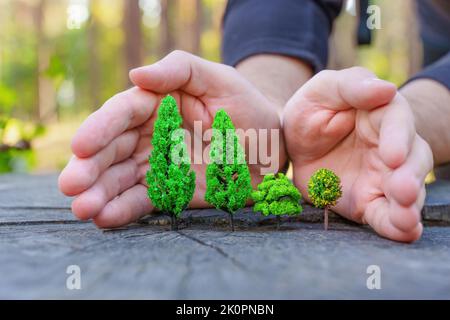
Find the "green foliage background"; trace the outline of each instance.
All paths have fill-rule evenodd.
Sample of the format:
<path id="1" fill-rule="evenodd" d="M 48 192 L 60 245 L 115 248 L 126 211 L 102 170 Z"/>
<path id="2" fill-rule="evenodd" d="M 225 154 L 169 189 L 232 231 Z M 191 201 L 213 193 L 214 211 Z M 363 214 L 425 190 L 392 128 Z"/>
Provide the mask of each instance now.
<path id="1" fill-rule="evenodd" d="M 0 0 L 0 116 L 45 125 L 47 133 L 33 139 L 33 150 L 36 160 L 34 170 L 44 172 L 59 170 L 71 157 L 70 142 L 77 128 L 87 115 L 101 106 L 108 98 L 130 86 L 125 52 L 128 47 L 124 18 L 126 5 L 134 1 L 140 5 L 140 17 L 134 20 L 141 26 L 141 42 L 134 50 L 142 53 L 142 64 L 153 63 L 175 49 L 186 50 L 210 60 L 220 61 L 221 26 L 226 0 L 11 0 Z M 373 45 L 356 47 L 354 34 L 357 18 L 343 10 L 335 23 L 330 41 L 330 55 L 328 68 L 339 69 L 357 65 L 367 67 L 383 78 L 400 85 L 412 74 L 418 71 L 421 65 L 421 46 L 418 36 L 415 12 L 415 1 L 399 1 L 375 0 L 370 3 L 380 6 L 382 15 L 382 29 L 373 31 Z M 77 28 L 70 28 L 68 8 L 72 5 L 77 5 L 79 9 L 86 10 L 87 16 Z M 168 8 L 166 16 L 161 8 L 164 1 Z M 42 5 L 42 13 L 39 20 L 37 12 Z M 201 3 L 201 10 L 196 10 L 195 3 Z M 170 32 L 164 32 L 164 20 Z"/>

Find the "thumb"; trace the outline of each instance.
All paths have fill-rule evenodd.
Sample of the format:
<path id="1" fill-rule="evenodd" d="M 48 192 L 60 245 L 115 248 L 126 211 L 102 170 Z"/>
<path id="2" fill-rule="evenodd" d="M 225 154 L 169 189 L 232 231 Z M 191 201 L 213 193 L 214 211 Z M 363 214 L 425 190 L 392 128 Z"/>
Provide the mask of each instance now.
<path id="1" fill-rule="evenodd" d="M 354 67 L 337 71 L 331 70 L 326 70 L 319 73 L 304 85 L 300 90 L 302 94 L 311 97 L 320 104 L 325 105 L 329 108 L 337 111 L 352 108 L 366 110 L 370 110 L 388 103 L 393 99 L 396 93 L 396 86 L 389 82 L 379 79 L 370 71 L 361 67 Z"/>
<path id="2" fill-rule="evenodd" d="M 130 80 L 137 86 L 156 93 L 166 94 L 176 90 L 181 90 L 195 97 L 201 97 L 205 95 L 212 97 L 220 96 L 225 89 L 227 93 L 232 93 L 240 87 L 236 83 L 235 69 L 221 64 L 208 61 L 184 51 L 176 50 L 169 54 L 161 60 L 154 64 L 134 69 L 129 72 Z"/>

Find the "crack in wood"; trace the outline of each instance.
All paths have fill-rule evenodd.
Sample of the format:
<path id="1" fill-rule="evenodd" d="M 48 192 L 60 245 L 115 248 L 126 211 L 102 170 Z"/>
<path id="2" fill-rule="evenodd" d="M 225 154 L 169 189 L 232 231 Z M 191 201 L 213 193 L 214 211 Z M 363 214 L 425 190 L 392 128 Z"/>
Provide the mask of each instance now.
<path id="1" fill-rule="evenodd" d="M 6 206 L 0 205 L 0 209 L 15 210 L 56 210 L 71 211 L 71 208 L 69 207 L 49 206 Z"/>
<path id="2" fill-rule="evenodd" d="M 178 298 L 179 299 L 185 299 L 186 296 L 188 296 L 188 285 L 187 285 L 189 278 L 192 274 L 192 257 L 190 253 L 186 258 L 186 265 L 185 263 L 186 270 L 184 274 L 182 276 L 179 283 Z"/>
<path id="3" fill-rule="evenodd" d="M 161 231 L 157 232 L 144 233 L 132 234 L 126 234 L 121 237 L 125 239 L 134 238 L 143 238 L 149 236 L 151 236 L 161 234 L 166 232 L 164 231 Z"/>
<path id="4" fill-rule="evenodd" d="M 224 257 L 229 260 L 237 267 L 244 271 L 248 270 L 245 265 L 235 258 L 227 253 L 221 248 L 210 243 L 208 243 L 204 241 L 190 235 L 184 233 L 180 231 L 177 231 L 177 233 L 203 246 L 205 246 L 213 249 L 218 253 Z"/>
<path id="5" fill-rule="evenodd" d="M 90 223 L 89 221 L 73 220 L 37 220 L 33 221 L 8 221 L 0 222 L 0 227 L 5 226 L 22 226 L 32 225 L 53 224 L 83 224 Z"/>

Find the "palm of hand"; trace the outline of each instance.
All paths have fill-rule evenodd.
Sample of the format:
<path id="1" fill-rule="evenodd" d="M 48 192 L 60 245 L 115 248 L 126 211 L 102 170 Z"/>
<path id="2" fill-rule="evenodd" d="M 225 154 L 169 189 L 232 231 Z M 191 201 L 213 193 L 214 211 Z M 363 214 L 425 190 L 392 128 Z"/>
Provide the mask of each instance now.
<path id="1" fill-rule="evenodd" d="M 368 223 L 380 234 L 389 238 L 402 241 L 412 241 L 420 237 L 422 226 L 420 222 L 420 212 L 425 198 L 424 177 L 432 166 L 431 153 L 428 146 L 415 132 L 411 113 L 404 99 L 383 83 L 370 84 L 370 91 L 354 90 L 361 84 L 348 82 L 344 93 L 333 94 L 336 89 L 329 85 L 337 74 L 326 74 L 328 90 L 323 92 L 321 75 L 310 80 L 310 84 L 297 92 L 288 104 L 285 111 L 284 127 L 288 152 L 293 162 L 295 183 L 307 199 L 307 183 L 312 174 L 318 169 L 324 167 L 333 170 L 341 179 L 343 194 L 334 209 L 338 213 L 349 219 L 361 223 Z M 351 106 L 352 101 L 357 107 Z"/>
<path id="2" fill-rule="evenodd" d="M 329 168 L 340 177 L 343 190 L 343 195 L 336 206 L 335 211 L 343 214 L 352 220 L 363 223 L 363 214 L 367 206 L 375 199 L 385 194 L 382 183 L 384 177 L 390 174 L 393 170 L 384 164 L 379 154 L 378 148 L 379 136 L 374 132 L 370 123 L 370 118 L 374 116 L 373 112 L 381 112 L 381 109 L 370 112 L 359 110 L 353 110 L 343 115 L 337 113 L 333 114 L 324 108 L 317 108 L 314 116 L 302 112 L 290 118 L 303 125 L 295 127 L 292 133 L 286 137 L 288 145 L 292 145 L 292 154 L 298 154 L 294 161 L 295 175 L 295 181 L 304 195 L 307 195 L 307 181 L 316 170 L 322 167 Z M 333 122 L 333 118 L 344 116 L 347 127 L 343 127 Z M 347 136 L 340 141 L 337 140 L 335 135 L 337 131 L 349 132 Z M 323 143 L 317 144 L 318 136 Z M 302 108 L 309 108 L 303 104 Z M 322 129 L 326 125 L 326 132 Z M 314 118 L 314 123 L 310 122 Z"/>

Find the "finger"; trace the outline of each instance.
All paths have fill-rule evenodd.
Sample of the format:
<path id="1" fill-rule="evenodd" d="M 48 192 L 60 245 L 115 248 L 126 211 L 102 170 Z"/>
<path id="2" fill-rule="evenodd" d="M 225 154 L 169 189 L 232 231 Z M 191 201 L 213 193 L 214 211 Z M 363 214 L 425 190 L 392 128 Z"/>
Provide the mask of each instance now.
<path id="1" fill-rule="evenodd" d="M 370 202 L 364 213 L 364 221 L 370 225 L 379 235 L 394 240 L 404 242 L 412 242 L 418 240 L 422 234 L 423 228 L 422 224 L 418 222 L 414 225 L 408 221 L 411 227 L 407 230 L 402 230 L 393 224 L 391 219 L 393 211 L 391 210 L 396 210 L 397 208 L 391 206 L 391 203 L 387 201 L 385 197 L 380 197 Z M 417 216 L 415 212 L 402 211 L 399 216 L 401 217 L 407 216 L 409 221 L 413 219 Z"/>
<path id="2" fill-rule="evenodd" d="M 151 115 L 159 102 L 159 98 L 155 94 L 135 87 L 116 95 L 110 99 L 98 110 L 89 116 L 79 128 L 72 142 L 72 150 L 75 155 L 80 158 L 85 158 L 91 156 L 109 144 L 114 139 L 127 130 L 134 128 L 144 123 Z"/>
<path id="3" fill-rule="evenodd" d="M 386 180 L 385 185 L 386 195 L 390 201 L 392 200 L 397 202 L 402 206 L 410 206 L 416 202 L 424 185 L 424 181 L 427 174 L 432 170 L 433 164 L 432 152 L 428 145 L 420 136 L 416 135 L 415 141 L 413 144 L 412 149 L 406 161 L 400 167 L 393 171 L 391 175 Z"/>
<path id="4" fill-rule="evenodd" d="M 102 173 L 113 164 L 118 163 L 128 158 L 136 148 L 139 136 L 138 132 L 135 130 L 129 130 L 119 136 L 108 145 L 93 156 L 88 158 L 79 158 L 74 155 L 65 168 L 61 173 L 58 180 L 59 188 L 66 196 L 74 196 L 79 194 L 92 186 L 99 176 Z"/>
<path id="5" fill-rule="evenodd" d="M 92 187 L 80 194 L 72 203 L 72 211 L 79 219 L 86 220 L 94 217 L 99 214 L 108 202 L 125 190 L 134 186 L 139 179 L 140 179 L 136 164 L 133 160 L 127 160 L 118 164 L 114 165 L 102 174 Z"/>
<path id="6" fill-rule="evenodd" d="M 378 79 L 373 73 L 366 69 L 359 67 L 354 67 L 337 71 L 331 70 L 325 70 L 320 72 L 306 83 L 300 90 L 306 97 L 310 97 L 319 104 L 324 105 L 333 110 L 345 110 L 351 108 L 369 110 L 387 104 L 396 95 L 396 89 L 395 85 L 386 81 Z"/>
<path id="7" fill-rule="evenodd" d="M 399 204 L 395 201 L 388 201 L 389 211 L 388 209 L 389 220 L 393 227 L 401 231 L 407 233 L 412 231 L 410 230 L 414 230 L 421 220 L 421 212 L 419 208 L 415 203 L 410 206 L 406 207 Z M 418 198 L 415 199 L 418 201 Z"/>
<path id="8" fill-rule="evenodd" d="M 145 89 L 164 94 L 170 93 L 175 90 L 181 90 L 197 97 L 202 97 L 207 93 L 209 97 L 220 96 L 225 92 L 231 95 L 241 88 L 235 82 L 244 80 L 235 76 L 236 72 L 234 68 L 221 64 L 208 61 L 186 52 L 175 50 L 157 63 L 151 65 L 138 68 L 130 71 L 130 78 L 133 83 L 138 86 Z"/>
<path id="9" fill-rule="evenodd" d="M 379 128 L 380 128 L 379 152 L 384 163 L 390 168 L 395 169 L 404 163 L 411 149 L 416 133 L 414 122 L 414 117 L 405 99 L 398 93 L 395 98 L 386 107 Z"/>
<path id="10" fill-rule="evenodd" d="M 112 228 L 125 225 L 135 221 L 146 214 L 150 213 L 154 209 L 147 195 L 147 188 L 140 184 L 139 184 L 127 190 L 117 197 L 109 202 L 103 209 L 94 219 L 94 223 L 101 228 Z"/>

